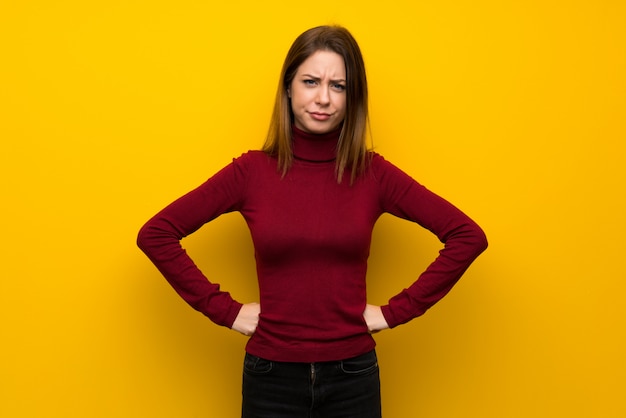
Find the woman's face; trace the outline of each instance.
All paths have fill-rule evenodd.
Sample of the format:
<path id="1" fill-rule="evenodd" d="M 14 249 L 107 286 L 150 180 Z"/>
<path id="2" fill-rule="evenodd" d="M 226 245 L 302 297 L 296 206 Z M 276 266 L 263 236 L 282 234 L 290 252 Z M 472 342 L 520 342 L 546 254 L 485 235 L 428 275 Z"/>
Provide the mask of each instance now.
<path id="1" fill-rule="evenodd" d="M 294 123 L 296 127 L 308 133 L 321 134 L 329 132 L 337 128 L 343 122 L 346 111 L 346 74 L 344 60 L 339 54 L 331 51 L 319 50 L 311 55 L 299 66 L 288 90 L 288 94 L 291 100 L 291 106 L 294 116 Z"/>

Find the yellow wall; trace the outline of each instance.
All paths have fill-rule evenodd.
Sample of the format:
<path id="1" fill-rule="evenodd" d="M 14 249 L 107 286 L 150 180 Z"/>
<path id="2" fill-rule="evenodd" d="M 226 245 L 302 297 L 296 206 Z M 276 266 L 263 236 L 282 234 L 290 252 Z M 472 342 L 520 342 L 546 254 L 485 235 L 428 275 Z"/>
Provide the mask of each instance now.
<path id="1" fill-rule="evenodd" d="M 378 335 L 385 417 L 626 417 L 626 325 L 624 242 L 626 205 L 626 11 L 623 0 L 442 1 L 366 2 L 359 0 L 320 3 L 275 1 L 7 1 L 0 4 L 0 163 L 2 190 L 0 417 L 237 417 L 244 337 L 214 325 L 181 302 L 134 244 L 137 229 L 157 210 L 201 182 L 240 153 L 262 145 L 280 65 L 290 43 L 301 31 L 317 24 L 340 23 L 351 29 L 363 48 L 370 79 L 373 140 L 379 152 L 474 217 L 487 230 L 491 246 L 448 297 L 419 320 Z M 370 279 L 371 302 L 381 303 L 407 285 L 434 256 L 439 245 L 426 231 L 385 216 L 375 230 Z M 227 215 L 185 241 L 203 269 L 243 301 L 255 299 L 252 249 L 245 225 L 238 215 Z"/>

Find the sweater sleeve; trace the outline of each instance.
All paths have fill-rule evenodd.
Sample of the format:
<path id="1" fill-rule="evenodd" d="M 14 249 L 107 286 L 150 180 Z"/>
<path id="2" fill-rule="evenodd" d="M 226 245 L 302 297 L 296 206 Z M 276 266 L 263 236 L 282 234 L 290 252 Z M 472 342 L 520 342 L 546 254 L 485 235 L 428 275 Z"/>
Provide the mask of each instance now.
<path id="1" fill-rule="evenodd" d="M 175 290 L 187 303 L 219 325 L 231 327 L 242 305 L 231 297 L 229 293 L 221 290 L 219 284 L 209 281 L 192 260 L 180 243 L 181 239 L 197 230 L 206 223 L 225 213 L 239 210 L 243 201 L 247 175 L 246 158 L 246 153 L 221 170 L 199 187 L 178 199 L 159 212 L 140 229 L 137 240 L 138 247 L 146 254 Z"/>
<path id="2" fill-rule="evenodd" d="M 487 248 L 487 240 L 483 231 L 474 221 L 453 205 L 427 189 L 396 167 L 378 155 L 374 159 L 380 190 L 382 210 L 396 216 L 415 222 L 434 233 L 444 245 L 435 259 L 414 283 L 390 299 L 387 305 L 382 306 L 382 312 L 390 327 L 395 327 L 421 315 L 448 293 L 475 259 Z"/>

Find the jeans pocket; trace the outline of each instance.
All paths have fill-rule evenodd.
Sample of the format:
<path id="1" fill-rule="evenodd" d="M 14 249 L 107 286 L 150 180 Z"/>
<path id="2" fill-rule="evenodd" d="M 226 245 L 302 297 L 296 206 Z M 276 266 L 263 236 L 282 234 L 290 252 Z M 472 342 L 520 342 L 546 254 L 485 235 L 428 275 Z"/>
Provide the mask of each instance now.
<path id="1" fill-rule="evenodd" d="M 373 349 L 372 351 L 356 357 L 344 360 L 340 362 L 340 368 L 343 373 L 350 375 L 364 375 L 372 373 L 378 371 L 378 365 L 376 353 Z"/>
<path id="2" fill-rule="evenodd" d="M 266 374 L 272 371 L 273 367 L 273 362 L 250 354 L 246 352 L 244 359 L 244 372 L 249 374 L 258 375 Z"/>

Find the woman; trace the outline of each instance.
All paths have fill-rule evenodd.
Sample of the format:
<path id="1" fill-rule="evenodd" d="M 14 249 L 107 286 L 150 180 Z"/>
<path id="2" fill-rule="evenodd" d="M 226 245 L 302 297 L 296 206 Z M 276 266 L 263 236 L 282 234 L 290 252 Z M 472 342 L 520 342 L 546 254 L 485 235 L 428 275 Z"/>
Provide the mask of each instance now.
<path id="1" fill-rule="evenodd" d="M 354 417 L 381 417 L 379 374 L 372 333 L 403 324 L 422 314 L 448 292 L 487 244 L 484 233 L 471 219 L 443 199 L 433 194 L 379 155 L 366 149 L 365 141 L 368 116 L 368 92 L 363 59 L 357 43 L 345 28 L 333 26 L 314 27 L 299 36 L 289 50 L 282 71 L 268 136 L 262 151 L 251 151 L 234 160 L 197 189 L 180 198 L 151 219 L 140 231 L 138 244 L 184 300 L 217 323 L 249 336 L 244 363 L 242 417 Z M 384 212 L 418 223 L 433 232 L 445 245 L 438 256 L 414 283 L 381 306 L 367 305 L 365 279 L 373 225 Z M 239 211 L 247 221 L 254 243 L 261 302 L 242 304 L 208 280 L 183 250 L 179 240 L 225 212 Z"/>

